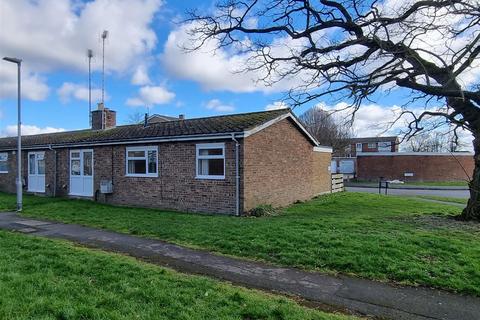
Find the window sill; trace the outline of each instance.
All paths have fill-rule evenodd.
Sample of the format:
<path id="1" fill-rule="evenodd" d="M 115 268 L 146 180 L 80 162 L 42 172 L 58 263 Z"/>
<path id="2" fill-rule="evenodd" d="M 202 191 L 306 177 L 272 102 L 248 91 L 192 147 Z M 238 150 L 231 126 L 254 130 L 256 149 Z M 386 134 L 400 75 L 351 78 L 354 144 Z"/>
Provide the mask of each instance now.
<path id="1" fill-rule="evenodd" d="M 205 175 L 198 176 L 198 174 L 195 178 L 198 180 L 225 180 L 225 176 L 203 176 Z"/>
<path id="2" fill-rule="evenodd" d="M 8 174 L 8 171 L 0 171 L 0 174 Z"/>
<path id="3" fill-rule="evenodd" d="M 137 178 L 135 177 L 152 178 L 158 178 L 158 174 L 128 174 L 124 176 L 126 177 L 130 177 Z"/>

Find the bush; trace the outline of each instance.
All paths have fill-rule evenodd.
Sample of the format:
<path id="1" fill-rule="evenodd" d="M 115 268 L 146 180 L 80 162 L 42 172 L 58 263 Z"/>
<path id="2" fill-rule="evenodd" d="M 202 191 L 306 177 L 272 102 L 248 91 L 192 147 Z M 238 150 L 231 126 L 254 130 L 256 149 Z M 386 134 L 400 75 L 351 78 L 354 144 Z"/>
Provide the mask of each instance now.
<path id="1" fill-rule="evenodd" d="M 270 205 L 260 205 L 256 207 L 247 212 L 247 216 L 259 217 L 266 216 L 271 216 L 277 214 L 277 210 Z"/>

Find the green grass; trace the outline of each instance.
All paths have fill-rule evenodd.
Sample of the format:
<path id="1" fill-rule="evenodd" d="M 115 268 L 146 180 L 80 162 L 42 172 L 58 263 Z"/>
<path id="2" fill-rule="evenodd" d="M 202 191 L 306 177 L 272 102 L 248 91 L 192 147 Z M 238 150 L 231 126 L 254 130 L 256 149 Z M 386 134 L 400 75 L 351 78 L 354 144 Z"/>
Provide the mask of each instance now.
<path id="1" fill-rule="evenodd" d="M 329 314 L 302 307 L 285 298 L 236 287 L 203 277 L 185 275 L 163 268 L 137 261 L 132 258 L 81 248 L 62 241 L 44 239 L 0 231 L 0 319 L 190 319 L 320 319 L 329 320 L 354 319 L 350 317 Z"/>
<path id="2" fill-rule="evenodd" d="M 266 261 L 275 264 L 333 273 L 337 272 L 386 281 L 393 281 L 407 284 L 431 286 L 480 296 L 480 224 L 461 223 L 450 219 L 448 215 L 459 214 L 462 209 L 456 206 L 445 205 L 407 198 L 360 193 L 342 193 L 322 197 L 286 208 L 281 215 L 259 218 L 245 218 L 188 214 L 148 209 L 117 207 L 98 204 L 88 201 L 26 197 L 24 215 L 35 217 L 87 225 L 160 239 L 192 247 L 202 248 L 218 253 Z M 2 194 L 0 198 L 0 209 L 15 206 L 15 196 Z"/>
<path id="3" fill-rule="evenodd" d="M 464 204 L 466 205 L 468 201 L 468 199 L 462 198 L 448 197 L 438 196 L 434 196 L 426 195 L 424 196 L 415 196 L 418 198 L 434 200 L 446 202 L 458 203 L 459 204 Z"/>

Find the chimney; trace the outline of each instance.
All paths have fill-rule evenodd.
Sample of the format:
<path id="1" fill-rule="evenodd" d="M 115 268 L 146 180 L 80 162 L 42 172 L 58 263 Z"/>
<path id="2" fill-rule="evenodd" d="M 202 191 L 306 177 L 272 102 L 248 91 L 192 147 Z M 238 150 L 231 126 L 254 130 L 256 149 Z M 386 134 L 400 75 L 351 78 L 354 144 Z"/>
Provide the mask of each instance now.
<path id="1" fill-rule="evenodd" d="M 116 125 L 116 111 L 106 108 L 103 103 L 98 103 L 98 107 L 97 110 L 92 111 L 92 130 L 101 130 L 115 127 Z"/>
<path id="2" fill-rule="evenodd" d="M 185 119 L 185 115 L 184 114 L 180 114 L 178 118 L 180 119 L 178 120 L 184 120 Z"/>

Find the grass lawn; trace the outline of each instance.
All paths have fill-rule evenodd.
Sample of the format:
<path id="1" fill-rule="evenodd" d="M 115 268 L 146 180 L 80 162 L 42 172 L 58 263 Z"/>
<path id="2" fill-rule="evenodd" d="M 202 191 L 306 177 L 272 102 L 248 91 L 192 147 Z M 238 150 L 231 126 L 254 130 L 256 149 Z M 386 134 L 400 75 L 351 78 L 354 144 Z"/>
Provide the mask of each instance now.
<path id="1" fill-rule="evenodd" d="M 448 202 L 456 203 L 460 204 L 464 204 L 466 205 L 468 201 L 468 199 L 462 198 L 447 197 L 437 196 L 433 196 L 428 195 L 424 196 L 417 196 L 415 197 L 426 199 L 441 201 Z"/>
<path id="2" fill-rule="evenodd" d="M 333 315 L 302 307 L 285 298 L 236 287 L 203 277 L 186 275 L 145 263 L 140 262 L 128 257 L 77 247 L 66 242 L 32 237 L 0 231 L 0 319 L 190 319 L 320 319 L 329 320 L 354 319 L 350 317 Z"/>
<path id="3" fill-rule="evenodd" d="M 294 205 L 286 209 L 278 216 L 255 218 L 187 214 L 147 209 L 116 207 L 98 204 L 88 201 L 26 197 L 23 215 L 35 217 L 82 224 L 160 239 L 229 255 L 261 260 L 276 264 L 334 273 L 339 272 L 373 279 L 431 286 L 480 296 L 480 224 L 456 222 L 448 216 L 460 213 L 462 208 L 407 198 L 361 193 L 340 193 L 320 197 L 311 201 Z M 15 204 L 14 195 L 0 194 L 0 209 L 12 208 Z"/>

